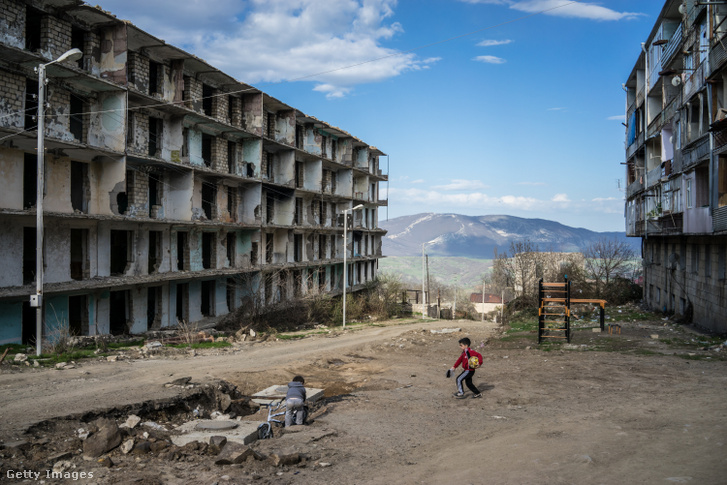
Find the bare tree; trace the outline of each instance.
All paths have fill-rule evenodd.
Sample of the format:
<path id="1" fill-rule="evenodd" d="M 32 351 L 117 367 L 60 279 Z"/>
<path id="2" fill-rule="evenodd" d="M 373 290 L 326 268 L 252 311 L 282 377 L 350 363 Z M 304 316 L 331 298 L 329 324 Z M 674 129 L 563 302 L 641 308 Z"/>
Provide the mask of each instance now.
<path id="1" fill-rule="evenodd" d="M 585 261 L 584 265 L 585 275 L 587 279 L 593 286 L 594 293 L 596 297 L 601 297 L 611 281 L 616 277 L 627 277 L 631 269 L 631 262 L 634 258 L 634 252 L 629 245 L 625 242 L 614 239 L 607 239 L 603 238 L 590 244 L 584 251 Z"/>

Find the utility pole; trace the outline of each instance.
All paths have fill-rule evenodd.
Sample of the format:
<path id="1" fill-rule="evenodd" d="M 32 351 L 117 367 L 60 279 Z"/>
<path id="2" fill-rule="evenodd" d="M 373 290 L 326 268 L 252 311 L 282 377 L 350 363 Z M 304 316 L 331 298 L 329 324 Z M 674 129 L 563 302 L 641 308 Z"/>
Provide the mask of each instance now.
<path id="1" fill-rule="evenodd" d="M 426 299 L 425 286 L 426 282 L 425 277 L 425 244 L 427 243 L 422 243 L 422 318 L 426 318 L 425 313 Z"/>
<path id="2" fill-rule="evenodd" d="M 456 308 L 457 292 L 457 288 L 455 287 L 454 299 L 453 306 L 452 318 L 453 320 L 456 319 Z"/>
<path id="3" fill-rule="evenodd" d="M 425 257 L 426 261 L 426 289 L 427 293 L 431 295 L 430 291 L 430 283 L 429 272 L 428 257 L 428 253 Z M 427 309 L 427 315 L 428 313 L 428 307 Z"/>

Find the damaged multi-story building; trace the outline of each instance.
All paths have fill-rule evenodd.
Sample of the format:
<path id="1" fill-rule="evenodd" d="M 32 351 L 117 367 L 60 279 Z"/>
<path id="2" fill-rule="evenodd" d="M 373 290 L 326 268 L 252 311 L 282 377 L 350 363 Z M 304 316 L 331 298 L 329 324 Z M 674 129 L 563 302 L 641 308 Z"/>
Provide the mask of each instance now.
<path id="1" fill-rule="evenodd" d="M 355 291 L 376 277 L 384 231 L 378 227 L 379 208 L 388 204 L 379 194 L 379 183 L 388 179 L 378 165 L 385 154 L 348 133 L 308 115 L 219 70 L 208 63 L 107 12 L 76 0 L 30 1 L 0 0 L 0 258 L 0 344 L 33 342 L 36 334 L 35 310 L 28 301 L 36 292 L 36 210 L 38 170 L 37 135 L 38 76 L 33 70 L 76 47 L 83 52 L 80 60 L 48 64 L 44 138 L 43 258 L 45 262 L 43 297 L 46 330 L 52 325 L 67 325 L 72 333 L 82 335 L 136 333 L 186 322 L 214 321 L 242 306 L 288 301 L 313 292 Z M 345 249 L 342 212 L 353 213 Z M 343 251 L 347 251 L 348 281 L 343 282 Z"/>
<path id="2" fill-rule="evenodd" d="M 644 278 L 644 299 L 650 308 L 681 316 L 715 332 L 727 333 L 727 38 L 727 4 L 723 2 L 700 2 L 693 0 L 669 0 L 665 4 L 652 30 L 624 87 L 627 100 L 626 161 L 626 231 L 628 236 L 641 237 Z"/>

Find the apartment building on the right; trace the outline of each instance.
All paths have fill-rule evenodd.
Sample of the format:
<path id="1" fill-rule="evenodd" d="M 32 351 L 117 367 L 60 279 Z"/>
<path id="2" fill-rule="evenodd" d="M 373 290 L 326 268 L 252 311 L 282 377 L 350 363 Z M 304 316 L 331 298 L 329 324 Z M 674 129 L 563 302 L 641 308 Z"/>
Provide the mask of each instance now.
<path id="1" fill-rule="evenodd" d="M 727 332 L 727 3 L 710 3 L 693 0 L 667 0 L 646 42 L 642 43 L 638 58 L 623 88 L 626 92 L 626 232 L 628 236 L 642 238 L 644 300 L 650 308 L 681 316 L 699 326 L 720 333 Z"/>

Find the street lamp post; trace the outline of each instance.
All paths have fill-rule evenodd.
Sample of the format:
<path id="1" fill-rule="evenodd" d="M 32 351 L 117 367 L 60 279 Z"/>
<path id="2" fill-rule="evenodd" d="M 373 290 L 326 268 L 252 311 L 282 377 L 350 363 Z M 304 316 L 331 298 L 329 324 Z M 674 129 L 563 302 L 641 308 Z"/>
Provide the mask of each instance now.
<path id="1" fill-rule="evenodd" d="M 43 220 L 44 180 L 44 122 L 46 74 L 46 68 L 50 65 L 68 60 L 75 61 L 84 55 L 80 49 L 75 48 L 66 52 L 54 61 L 39 65 L 36 69 L 38 76 L 37 139 L 37 179 L 36 222 L 36 293 L 30 297 L 31 306 L 36 307 L 36 355 L 40 356 L 42 348 L 43 308 L 44 303 L 43 298 L 44 269 L 43 252 L 43 239 L 44 235 Z"/>
<path id="2" fill-rule="evenodd" d="M 360 209 L 364 207 L 363 204 L 361 204 L 349 209 L 344 209 L 343 213 L 344 217 L 344 262 L 343 285 L 343 323 L 342 327 L 345 328 L 346 324 L 346 297 L 347 275 L 347 214 Z"/>

